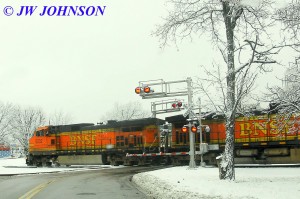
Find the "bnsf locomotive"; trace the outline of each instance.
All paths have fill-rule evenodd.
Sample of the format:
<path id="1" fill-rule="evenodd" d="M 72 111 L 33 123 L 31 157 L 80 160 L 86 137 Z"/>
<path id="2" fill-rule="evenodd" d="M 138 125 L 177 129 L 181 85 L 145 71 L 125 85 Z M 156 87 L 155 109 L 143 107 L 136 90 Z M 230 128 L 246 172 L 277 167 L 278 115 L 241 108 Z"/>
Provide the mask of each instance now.
<path id="1" fill-rule="evenodd" d="M 169 117 L 164 120 L 153 118 L 149 118 L 121 121 L 116 121 L 112 120 L 102 125 L 94 125 L 89 123 L 41 127 L 36 130 L 33 136 L 29 141 L 29 153 L 26 161 L 28 165 L 46 166 L 51 164 L 64 165 L 87 164 L 135 165 L 169 163 L 176 165 L 186 164 L 189 160 L 189 134 L 182 131 L 182 127 L 187 123 L 187 119 L 180 115 Z M 287 118 L 274 114 L 268 114 L 245 117 L 240 117 L 236 118 L 235 127 L 235 163 L 300 163 L 300 118 L 295 116 Z M 209 127 L 209 132 L 202 129 L 202 137 L 203 141 L 206 145 L 205 149 L 206 153 L 202 156 L 207 164 L 216 164 L 216 157 L 221 154 L 225 146 L 225 127 L 224 118 L 213 114 L 208 114 L 203 117 L 201 128 Z M 196 162 L 200 160 L 200 142 L 200 133 L 196 131 L 195 138 Z M 167 126 L 168 130 L 161 128 Z M 168 125 L 164 124 L 168 121 Z"/>

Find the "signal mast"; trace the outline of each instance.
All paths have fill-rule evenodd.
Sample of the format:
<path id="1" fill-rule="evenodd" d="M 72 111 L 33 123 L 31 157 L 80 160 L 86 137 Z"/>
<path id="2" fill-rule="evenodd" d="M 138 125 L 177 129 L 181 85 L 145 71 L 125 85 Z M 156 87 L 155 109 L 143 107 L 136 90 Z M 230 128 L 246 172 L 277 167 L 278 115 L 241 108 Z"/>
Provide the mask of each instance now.
<path id="1" fill-rule="evenodd" d="M 188 96 L 188 102 L 186 106 L 187 110 L 183 115 L 184 117 L 189 116 L 189 120 L 193 120 L 192 119 L 195 115 L 192 110 L 193 108 L 193 104 L 192 99 L 193 95 L 192 84 L 192 80 L 190 77 L 185 80 L 173 81 L 166 82 L 161 79 L 157 80 L 141 81 L 139 82 L 139 86 L 135 88 L 135 93 L 140 95 L 144 99 L 148 99 L 169 97 Z M 168 100 L 157 102 L 151 103 L 152 116 L 156 118 L 156 114 L 167 113 L 171 112 L 180 111 L 184 109 L 183 104 L 183 100 L 173 99 L 175 100 Z M 189 153 L 190 157 L 189 168 L 196 168 L 195 157 L 195 148 L 194 144 L 195 136 L 194 132 L 197 132 L 197 127 L 191 125 L 190 121 L 188 127 L 185 127 L 185 133 L 189 132 L 190 142 L 190 149 Z M 184 82 L 188 85 L 181 90 L 177 90 L 171 89 L 174 85 L 181 86 Z M 154 92 L 153 86 L 159 89 Z M 169 108 L 170 103 L 172 108 Z"/>

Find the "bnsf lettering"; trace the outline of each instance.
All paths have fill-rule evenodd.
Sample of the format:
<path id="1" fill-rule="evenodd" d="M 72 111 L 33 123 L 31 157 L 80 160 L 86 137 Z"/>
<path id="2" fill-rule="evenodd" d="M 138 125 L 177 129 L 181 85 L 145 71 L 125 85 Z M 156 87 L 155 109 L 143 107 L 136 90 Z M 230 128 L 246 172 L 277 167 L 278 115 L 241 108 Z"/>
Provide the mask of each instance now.
<path id="1" fill-rule="evenodd" d="M 95 140 L 96 140 L 96 135 L 94 134 L 92 135 L 71 135 L 70 138 L 70 146 L 83 145 L 93 145 Z"/>
<path id="2" fill-rule="evenodd" d="M 266 122 L 263 122 L 259 123 L 243 123 L 239 124 L 240 126 L 241 136 L 246 136 L 253 135 L 257 136 L 262 134 L 266 135 L 267 133 L 266 127 L 267 123 Z"/>
<path id="3" fill-rule="evenodd" d="M 268 135 L 268 133 L 267 129 L 269 129 L 269 133 L 270 136 L 274 136 L 288 132 L 290 134 L 291 134 L 290 129 L 292 129 L 293 125 L 293 124 L 290 125 L 286 123 L 280 124 L 275 120 L 271 120 L 270 122 L 259 122 L 255 121 L 251 122 L 239 123 L 238 126 L 240 130 L 240 136 L 248 137 L 251 136 L 261 136 Z M 269 128 L 268 127 L 269 124 Z"/>

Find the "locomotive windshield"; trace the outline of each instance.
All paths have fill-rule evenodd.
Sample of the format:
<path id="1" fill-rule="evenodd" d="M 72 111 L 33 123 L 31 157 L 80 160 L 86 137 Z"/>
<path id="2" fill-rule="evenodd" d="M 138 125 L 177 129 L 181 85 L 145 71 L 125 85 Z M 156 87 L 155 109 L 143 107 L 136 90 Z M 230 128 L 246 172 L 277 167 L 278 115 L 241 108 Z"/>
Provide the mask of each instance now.
<path id="1" fill-rule="evenodd" d="M 36 135 L 37 137 L 44 136 L 44 131 L 40 130 L 41 131 L 36 131 Z"/>

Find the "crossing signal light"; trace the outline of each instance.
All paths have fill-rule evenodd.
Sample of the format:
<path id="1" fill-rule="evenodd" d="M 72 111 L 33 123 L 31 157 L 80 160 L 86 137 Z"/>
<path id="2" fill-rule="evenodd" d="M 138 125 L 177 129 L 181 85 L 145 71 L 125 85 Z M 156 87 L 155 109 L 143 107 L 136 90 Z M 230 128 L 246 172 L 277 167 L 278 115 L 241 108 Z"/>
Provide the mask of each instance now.
<path id="1" fill-rule="evenodd" d="M 172 106 L 171 104 L 172 108 L 181 108 L 182 106 L 182 102 L 178 101 L 180 102 L 174 103 L 172 103 Z"/>
<path id="2" fill-rule="evenodd" d="M 135 89 L 135 93 L 138 94 L 145 94 L 146 93 L 147 94 L 152 93 L 155 91 L 148 86 L 144 86 L 146 87 L 136 87 Z"/>
<path id="3" fill-rule="evenodd" d="M 144 88 L 144 92 L 146 93 L 150 93 L 151 92 L 151 88 L 147 86 L 145 87 Z"/>
<path id="4" fill-rule="evenodd" d="M 181 129 L 181 130 L 183 133 L 187 133 L 188 131 L 188 127 L 187 126 L 183 126 Z"/>
<path id="5" fill-rule="evenodd" d="M 182 107 L 182 102 L 178 102 L 177 105 L 179 108 Z"/>
<path id="6" fill-rule="evenodd" d="M 138 94 L 142 93 L 141 92 L 141 87 L 136 87 L 135 89 L 135 93 Z"/>
<path id="7" fill-rule="evenodd" d="M 192 132 L 195 133 L 197 132 L 197 127 L 196 126 L 192 126 L 191 129 Z"/>

